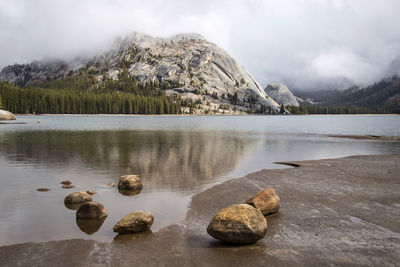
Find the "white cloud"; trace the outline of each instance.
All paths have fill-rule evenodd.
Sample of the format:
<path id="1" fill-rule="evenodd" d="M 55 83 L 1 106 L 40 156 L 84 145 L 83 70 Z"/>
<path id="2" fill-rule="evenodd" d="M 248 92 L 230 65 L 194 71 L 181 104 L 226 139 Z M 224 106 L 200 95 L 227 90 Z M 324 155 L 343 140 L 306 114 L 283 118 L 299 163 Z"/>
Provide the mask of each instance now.
<path id="1" fill-rule="evenodd" d="M 164 1 L 158 0 L 136 1 L 120 0 L 116 1 L 106 0 L 0 0 L 0 67 L 17 62 L 27 62 L 45 57 L 66 57 L 84 53 L 94 53 L 106 47 L 118 35 L 123 35 L 132 31 L 137 31 L 160 36 L 166 36 L 183 32 L 197 32 L 224 48 L 241 63 L 263 84 L 273 81 L 283 81 L 294 87 L 311 88 L 337 78 L 346 78 L 358 83 L 368 83 L 372 79 L 381 77 L 383 69 L 400 53 L 400 17 L 397 13 L 400 8 L 400 1 L 396 0 L 263 0 L 242 0 Z"/>

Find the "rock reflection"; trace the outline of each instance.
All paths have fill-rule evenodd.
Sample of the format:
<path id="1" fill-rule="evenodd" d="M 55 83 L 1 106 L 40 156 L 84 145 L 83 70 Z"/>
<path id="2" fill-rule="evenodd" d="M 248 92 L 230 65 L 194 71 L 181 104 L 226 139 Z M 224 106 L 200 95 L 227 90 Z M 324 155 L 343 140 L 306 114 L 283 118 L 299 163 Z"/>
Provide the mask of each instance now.
<path id="1" fill-rule="evenodd" d="M 0 141 L 0 153 L 6 156 L 8 160 L 44 166 L 46 168 L 55 168 L 60 169 L 66 166 L 73 166 L 105 170 L 111 172 L 113 176 L 118 177 L 124 173 L 136 173 L 145 181 L 158 185 L 183 189 L 190 189 L 210 182 L 217 177 L 232 171 L 236 165 L 256 142 L 256 140 L 237 135 L 220 132 L 147 131 L 27 131 L 26 132 L 6 133 Z"/>
<path id="2" fill-rule="evenodd" d="M 138 233 L 126 234 L 119 234 L 114 237 L 113 241 L 116 242 L 127 242 L 137 240 L 144 240 L 153 236 L 153 232 L 150 230 L 146 230 L 148 231 Z"/>
<path id="3" fill-rule="evenodd" d="M 79 208 L 82 204 L 72 204 L 64 203 L 65 207 L 71 210 L 78 210 Z"/>
<path id="4" fill-rule="evenodd" d="M 118 189 L 119 193 L 125 196 L 133 196 L 138 194 L 142 191 L 141 187 L 140 189 L 132 190 L 130 190 Z"/>
<path id="5" fill-rule="evenodd" d="M 77 226 L 78 226 L 80 230 L 88 235 L 91 235 L 98 231 L 104 222 L 106 218 L 107 217 L 103 217 L 99 219 L 76 219 Z"/>

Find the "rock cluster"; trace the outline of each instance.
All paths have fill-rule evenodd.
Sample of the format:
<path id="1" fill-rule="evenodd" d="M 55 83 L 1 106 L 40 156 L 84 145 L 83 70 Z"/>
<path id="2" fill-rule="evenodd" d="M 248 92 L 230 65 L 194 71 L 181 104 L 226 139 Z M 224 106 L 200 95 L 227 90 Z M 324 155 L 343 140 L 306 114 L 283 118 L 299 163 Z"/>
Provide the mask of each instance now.
<path id="1" fill-rule="evenodd" d="M 267 231 L 267 219 L 263 216 L 279 212 L 280 200 L 273 188 L 266 188 L 244 204 L 235 204 L 221 210 L 212 220 L 209 224 L 207 230 L 208 234 L 215 238 L 226 242 L 240 244 L 251 244 L 264 237 Z"/>

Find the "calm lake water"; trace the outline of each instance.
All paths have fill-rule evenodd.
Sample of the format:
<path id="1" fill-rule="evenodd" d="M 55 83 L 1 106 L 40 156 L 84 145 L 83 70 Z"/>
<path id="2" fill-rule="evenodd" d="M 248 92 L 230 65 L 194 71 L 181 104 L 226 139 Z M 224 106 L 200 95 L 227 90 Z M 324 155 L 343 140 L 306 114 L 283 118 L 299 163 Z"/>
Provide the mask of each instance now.
<path id="1" fill-rule="evenodd" d="M 0 125 L 0 241 L 0 245 L 77 238 L 111 241 L 116 235 L 112 230 L 115 223 L 125 215 L 133 211 L 143 210 L 153 212 L 155 219 L 153 232 L 183 219 L 192 195 L 219 182 L 262 169 L 286 167 L 273 162 L 278 161 L 322 159 L 364 154 L 387 154 L 400 153 L 400 141 L 388 141 L 355 140 L 331 137 L 327 135 L 373 135 L 400 136 L 400 116 L 241 116 L 235 117 L 223 116 L 18 116 L 17 121 L 28 123 L 23 125 Z M 110 214 L 101 225 L 86 225 L 75 221 L 75 211 L 65 207 L 63 202 L 66 195 L 74 191 L 97 190 L 94 200 L 102 203 Z M 106 186 L 111 182 L 118 183 L 119 176 L 126 174 L 140 174 L 144 187 L 140 195 L 126 196 L 119 193 L 117 188 Z M 59 182 L 64 180 L 70 180 L 76 187 L 72 189 L 62 189 Z M 51 188 L 50 192 L 36 192 L 39 187 Z"/>

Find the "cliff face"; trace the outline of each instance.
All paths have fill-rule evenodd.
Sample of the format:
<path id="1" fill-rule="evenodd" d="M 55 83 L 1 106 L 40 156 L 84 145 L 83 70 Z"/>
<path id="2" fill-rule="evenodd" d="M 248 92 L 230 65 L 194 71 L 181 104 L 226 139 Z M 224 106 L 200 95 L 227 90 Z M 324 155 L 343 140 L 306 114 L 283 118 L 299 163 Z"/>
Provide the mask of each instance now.
<path id="1" fill-rule="evenodd" d="M 279 83 L 271 83 L 266 86 L 265 90 L 266 94 L 267 94 L 279 104 L 294 106 L 298 107 L 299 106 L 299 102 L 297 97 L 293 95 L 293 94 L 288 88 L 286 85 Z"/>
<path id="2" fill-rule="evenodd" d="M 273 111 L 279 111 L 279 105 L 265 93 L 260 84 L 234 59 L 226 52 L 214 44 L 207 41 L 197 34 L 184 34 L 176 35 L 170 38 L 157 38 L 137 33 L 133 33 L 122 39 L 118 40 L 109 51 L 87 61 L 78 68 L 69 63 L 60 61 L 48 62 L 34 62 L 30 64 L 9 66 L 3 69 L 0 75 L 0 80 L 8 81 L 21 86 L 31 85 L 37 83 L 59 79 L 68 75 L 78 75 L 82 69 L 94 75 L 99 82 L 109 79 L 118 79 L 121 72 L 126 72 L 141 82 L 151 81 L 166 84 L 166 95 L 178 94 L 183 98 L 192 99 L 202 103 L 204 109 L 214 110 L 221 106 L 229 106 L 231 110 L 243 110 L 256 109 L 262 106 L 269 107 Z"/>

